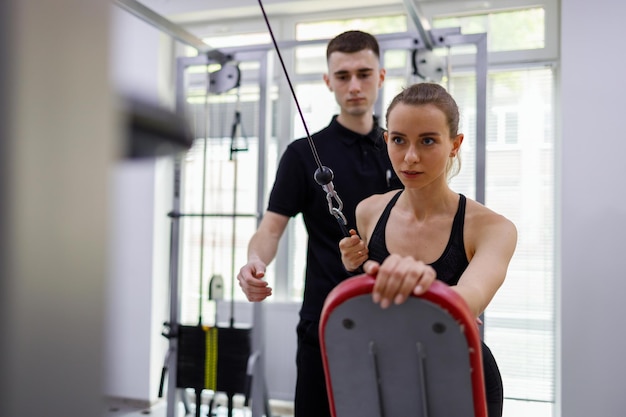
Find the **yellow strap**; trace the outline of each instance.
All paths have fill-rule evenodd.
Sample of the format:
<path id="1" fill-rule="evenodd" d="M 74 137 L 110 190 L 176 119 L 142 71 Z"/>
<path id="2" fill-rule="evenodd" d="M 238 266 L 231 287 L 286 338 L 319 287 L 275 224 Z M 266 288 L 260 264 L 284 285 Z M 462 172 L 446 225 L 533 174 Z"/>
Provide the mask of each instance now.
<path id="1" fill-rule="evenodd" d="M 217 387 L 217 366 L 218 344 L 218 329 L 214 327 L 208 329 L 206 332 L 205 364 L 205 389 L 207 389 L 215 391 Z"/>

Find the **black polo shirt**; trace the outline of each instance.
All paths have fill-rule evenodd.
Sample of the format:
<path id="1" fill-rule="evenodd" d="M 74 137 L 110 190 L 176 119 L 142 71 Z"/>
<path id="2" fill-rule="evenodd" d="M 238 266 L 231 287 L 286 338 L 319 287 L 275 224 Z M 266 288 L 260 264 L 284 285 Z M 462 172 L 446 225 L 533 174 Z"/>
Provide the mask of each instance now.
<path id="1" fill-rule="evenodd" d="M 343 233 L 336 219 L 329 211 L 326 193 L 313 177 L 318 167 L 306 137 L 290 143 L 282 156 L 278 168 L 274 185 L 269 198 L 268 210 L 291 218 L 302 212 L 308 235 L 308 241 L 304 296 L 300 317 L 309 320 L 319 320 L 324 301 L 329 292 L 340 282 L 350 276 L 343 266 L 338 245 Z M 334 116 L 330 125 L 311 136 L 322 164 L 334 172 L 333 185 L 344 206 L 342 211 L 348 222 L 347 229 L 355 228 L 355 206 L 366 197 L 402 187 L 393 171 L 386 150 L 381 129 L 375 119 L 375 127 L 368 135 L 361 135 L 340 125 Z"/>

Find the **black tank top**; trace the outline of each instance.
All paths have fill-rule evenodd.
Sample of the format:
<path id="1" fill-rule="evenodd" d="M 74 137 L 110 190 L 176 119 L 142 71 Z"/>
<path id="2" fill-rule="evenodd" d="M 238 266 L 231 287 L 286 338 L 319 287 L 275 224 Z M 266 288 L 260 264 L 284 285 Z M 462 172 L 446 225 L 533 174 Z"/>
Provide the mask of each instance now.
<path id="1" fill-rule="evenodd" d="M 450 237 L 447 245 L 442 255 L 434 262 L 430 265 L 434 268 L 437 273 L 437 278 L 449 285 L 456 285 L 462 274 L 469 263 L 466 255 L 463 238 L 463 231 L 466 202 L 465 195 L 459 194 L 460 196 L 458 208 L 454 218 Z M 386 245 L 385 231 L 390 212 L 402 192 L 401 191 L 394 195 L 385 208 L 376 225 L 368 244 L 369 258 L 380 263 L 390 255 Z"/>
<path id="2" fill-rule="evenodd" d="M 466 202 L 466 197 L 460 193 L 459 205 L 453 221 L 452 231 L 447 245 L 442 255 L 431 265 L 437 273 L 437 278 L 449 285 L 456 285 L 462 274 L 469 264 L 465 251 L 463 239 L 463 231 Z M 489 417 L 502 417 L 503 393 L 502 380 L 497 363 L 489 348 L 481 340 L 483 363 L 483 370 L 485 377 L 485 385 Z M 385 238 L 385 231 L 390 212 L 402 192 L 401 190 L 392 198 L 379 218 L 371 237 L 368 246 L 370 259 L 381 262 L 389 255 Z"/>

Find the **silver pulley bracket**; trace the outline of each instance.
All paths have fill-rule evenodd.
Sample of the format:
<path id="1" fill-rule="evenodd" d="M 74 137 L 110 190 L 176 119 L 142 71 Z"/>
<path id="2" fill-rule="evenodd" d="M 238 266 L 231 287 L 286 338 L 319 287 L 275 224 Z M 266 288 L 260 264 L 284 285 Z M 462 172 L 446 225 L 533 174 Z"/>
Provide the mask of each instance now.
<path id="1" fill-rule="evenodd" d="M 229 63 L 224 65 L 218 70 L 210 73 L 210 78 L 209 92 L 215 94 L 220 94 L 234 88 L 239 87 L 241 75 L 239 67 L 235 64 Z"/>
<path id="2" fill-rule="evenodd" d="M 435 82 L 437 83 L 441 81 L 446 71 L 446 66 L 443 57 L 436 55 L 433 50 L 423 49 L 417 49 L 413 55 L 413 63 L 414 75 L 418 76 L 424 80 L 430 82 Z"/>

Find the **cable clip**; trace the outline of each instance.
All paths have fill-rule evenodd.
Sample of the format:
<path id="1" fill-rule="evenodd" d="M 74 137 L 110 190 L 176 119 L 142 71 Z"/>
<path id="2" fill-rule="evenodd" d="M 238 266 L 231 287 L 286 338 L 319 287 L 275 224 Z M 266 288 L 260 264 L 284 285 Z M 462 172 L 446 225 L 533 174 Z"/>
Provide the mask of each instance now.
<path id="1" fill-rule="evenodd" d="M 334 216 L 341 223 L 339 224 L 347 225 L 347 220 L 342 212 L 343 207 L 343 203 L 334 189 L 332 181 L 327 184 L 322 186 L 323 190 L 326 191 L 326 198 L 328 203 L 329 209 L 330 214 Z M 337 203 L 337 208 L 333 203 L 333 198 Z"/>

